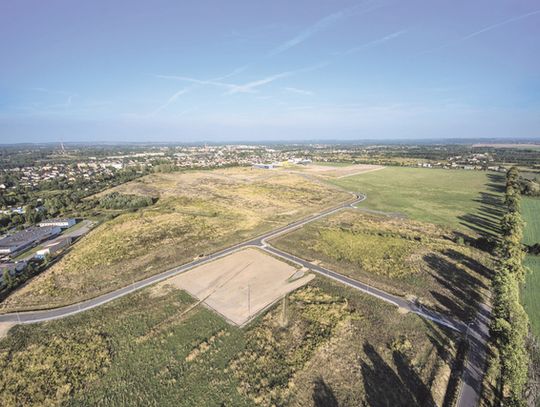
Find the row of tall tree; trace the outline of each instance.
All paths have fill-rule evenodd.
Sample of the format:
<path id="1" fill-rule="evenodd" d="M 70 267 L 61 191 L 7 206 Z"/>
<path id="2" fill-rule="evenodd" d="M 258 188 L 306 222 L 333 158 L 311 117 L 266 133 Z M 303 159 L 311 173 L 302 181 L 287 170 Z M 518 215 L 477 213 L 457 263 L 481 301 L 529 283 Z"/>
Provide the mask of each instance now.
<path id="1" fill-rule="evenodd" d="M 529 359 L 526 347 L 526 342 L 529 324 L 527 315 L 520 301 L 520 284 L 524 281 L 525 269 L 522 262 L 525 254 L 522 244 L 523 230 L 524 225 L 520 212 L 521 196 L 519 182 L 519 174 L 517 168 L 513 167 L 507 173 L 505 200 L 506 212 L 501 221 L 501 237 L 497 247 L 498 264 L 494 280 L 494 302 L 493 319 L 491 329 L 499 350 L 500 363 L 501 369 L 500 393 L 504 406 L 525 406 L 524 394 L 528 376 L 528 363 Z"/>

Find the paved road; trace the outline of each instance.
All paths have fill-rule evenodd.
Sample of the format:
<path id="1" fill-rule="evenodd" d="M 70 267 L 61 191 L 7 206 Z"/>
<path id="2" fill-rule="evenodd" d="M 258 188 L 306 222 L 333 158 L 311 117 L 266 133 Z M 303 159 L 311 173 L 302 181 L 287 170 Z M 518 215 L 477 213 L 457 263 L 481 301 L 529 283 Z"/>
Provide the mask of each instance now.
<path id="1" fill-rule="evenodd" d="M 459 322 L 421 307 L 412 302 L 401 297 L 390 294 L 384 291 L 322 267 L 271 246 L 266 243 L 261 249 L 290 261 L 294 262 L 312 270 L 312 271 L 354 288 L 389 303 L 401 308 L 417 314 L 427 319 L 429 319 L 439 324 L 463 333 L 466 328 Z"/>
<path id="2" fill-rule="evenodd" d="M 459 396 L 457 403 L 457 407 L 467 407 L 479 405 L 480 398 L 482 387 L 482 383 L 486 365 L 487 351 L 487 343 L 489 339 L 489 327 L 491 310 L 487 305 L 481 304 L 477 317 L 470 325 L 466 331 L 466 336 L 469 346 L 467 357 L 462 375 L 462 383 Z"/>
<path id="3" fill-rule="evenodd" d="M 324 268 L 270 246 L 267 240 L 292 231 L 301 227 L 306 224 L 330 215 L 347 208 L 353 208 L 359 203 L 365 200 L 366 196 L 358 193 L 353 200 L 315 214 L 266 233 L 254 238 L 162 273 L 137 281 L 130 285 L 103 295 L 72 305 L 48 310 L 11 313 L 0 315 L 0 322 L 33 323 L 61 318 L 91 309 L 150 285 L 187 271 L 193 268 L 247 247 L 256 247 L 278 256 L 294 262 L 310 269 L 320 274 L 362 291 L 394 305 L 408 310 L 429 319 L 458 331 L 463 331 L 463 325 L 448 318 L 417 306 L 411 302 Z"/>
<path id="4" fill-rule="evenodd" d="M 0 315 L 0 322 L 12 322 L 24 324 L 33 323 L 62 318 L 94 308 L 135 291 L 187 271 L 193 268 L 247 247 L 256 247 L 274 255 L 293 262 L 310 269 L 317 273 L 354 288 L 401 308 L 467 335 L 470 346 L 462 378 L 462 385 L 457 403 L 458 407 L 467 407 L 476 406 L 479 400 L 486 357 L 486 343 L 489 336 L 489 320 L 490 310 L 484 305 L 479 312 L 478 318 L 469 326 L 425 308 L 412 302 L 329 270 L 271 246 L 267 240 L 292 231 L 312 222 L 347 208 L 352 208 L 367 198 L 364 194 L 357 194 L 354 200 L 315 214 L 236 245 L 230 247 L 159 274 L 149 277 L 117 290 L 77 304 L 49 310 L 12 313 Z"/>
<path id="5" fill-rule="evenodd" d="M 63 307 L 47 310 L 9 313 L 0 315 L 0 322 L 11 322 L 27 324 L 62 318 L 97 307 L 113 300 L 124 296 L 135 291 L 187 271 L 197 266 L 227 255 L 244 248 L 252 246 L 258 247 L 262 247 L 265 240 L 289 232 L 309 223 L 347 208 L 353 207 L 365 199 L 365 195 L 357 194 L 355 198 L 336 207 L 328 209 L 271 231 L 249 240 L 195 260 L 186 264 L 136 282 L 130 285 L 103 295 L 75 304 Z"/>

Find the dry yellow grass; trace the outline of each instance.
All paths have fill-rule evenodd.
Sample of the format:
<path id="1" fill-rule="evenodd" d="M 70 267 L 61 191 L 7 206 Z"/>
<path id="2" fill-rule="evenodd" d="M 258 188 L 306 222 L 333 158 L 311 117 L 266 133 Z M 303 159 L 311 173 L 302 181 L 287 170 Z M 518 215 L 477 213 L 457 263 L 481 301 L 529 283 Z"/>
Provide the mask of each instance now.
<path id="1" fill-rule="evenodd" d="M 2 305 L 2 310 L 48 308 L 76 302 L 116 289 L 139 279 L 188 262 L 197 256 L 215 251 L 292 221 L 350 198 L 348 194 L 326 185 L 308 180 L 301 176 L 288 173 L 237 168 L 223 170 L 151 175 L 104 192 L 117 191 L 123 193 L 148 195 L 160 197 L 156 204 L 133 213 L 126 213 L 97 227 L 72 248 L 63 259 L 8 298 Z"/>

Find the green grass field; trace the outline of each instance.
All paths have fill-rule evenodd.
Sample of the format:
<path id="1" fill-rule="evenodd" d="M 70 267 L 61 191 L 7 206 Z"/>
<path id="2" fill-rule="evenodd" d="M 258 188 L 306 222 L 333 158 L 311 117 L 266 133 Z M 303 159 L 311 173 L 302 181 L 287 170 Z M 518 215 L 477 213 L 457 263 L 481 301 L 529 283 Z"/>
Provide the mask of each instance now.
<path id="1" fill-rule="evenodd" d="M 529 316 L 532 330 L 536 337 L 540 339 L 540 256 L 527 255 L 524 265 L 530 269 L 530 273 L 526 277 L 526 281 L 522 290 L 522 298 L 523 304 Z M 522 201 L 522 212 L 523 218 L 526 223 L 523 240 L 525 244 L 532 244 L 540 242 L 540 199 L 530 198 L 524 198 Z"/>
<path id="2" fill-rule="evenodd" d="M 447 225 L 461 230 L 488 231 L 493 230 L 495 225 L 493 213 L 500 194 L 495 184 L 502 182 L 499 174 L 476 171 L 409 168 L 399 167 L 389 167 L 382 170 L 331 181 L 333 183 L 351 191 L 363 192 L 367 194 L 367 199 L 361 206 L 375 210 L 403 214 L 412 219 Z"/>
<path id="3" fill-rule="evenodd" d="M 342 212 L 279 237 L 271 242 L 277 247 L 311 261 L 320 261 L 327 268 L 400 296 L 414 295 L 424 303 L 439 311 L 465 320 L 475 313 L 478 302 L 484 302 L 488 297 L 490 257 L 478 250 L 452 242 L 449 231 L 435 225 L 407 220 L 393 219 L 385 216 L 368 214 L 353 210 Z"/>
<path id="4" fill-rule="evenodd" d="M 307 286 L 291 294 L 285 307 L 280 302 L 244 329 L 230 326 L 219 316 L 201 306 L 188 310 L 193 301 L 184 291 L 151 287 L 85 313 L 43 324 L 15 326 L 0 343 L 0 406 L 122 406 L 127 405 L 180 406 L 331 405 L 332 401 L 344 405 L 404 406 L 441 404 L 455 351 L 455 337 L 412 314 L 402 315 L 393 307 L 378 300 L 317 277 Z"/>
<path id="5" fill-rule="evenodd" d="M 526 310 L 530 320 L 532 330 L 536 337 L 540 339 L 540 261 L 540 257 L 528 255 L 525 260 L 524 265 L 530 269 L 530 273 L 526 277 L 526 281 L 522 291 L 522 299 L 525 310 Z"/>
<path id="6" fill-rule="evenodd" d="M 524 230 L 523 242 L 528 245 L 531 245 L 536 243 L 540 243 L 540 198 L 534 198 L 524 197 L 522 200 L 521 209 L 523 218 L 526 224 Z"/>

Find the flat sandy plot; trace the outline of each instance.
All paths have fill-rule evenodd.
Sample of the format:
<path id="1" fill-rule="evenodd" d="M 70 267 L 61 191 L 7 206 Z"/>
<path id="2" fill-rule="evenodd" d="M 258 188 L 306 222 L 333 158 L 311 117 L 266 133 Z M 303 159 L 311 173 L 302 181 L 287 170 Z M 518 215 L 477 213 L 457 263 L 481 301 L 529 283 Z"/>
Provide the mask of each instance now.
<path id="1" fill-rule="evenodd" d="M 299 169 L 303 172 L 312 174 L 317 175 L 326 176 L 334 178 L 344 178 L 350 176 L 379 170 L 385 168 L 385 167 L 378 165 L 358 164 L 343 166 L 320 165 L 314 164 L 308 165 L 295 167 L 295 169 Z"/>
<path id="2" fill-rule="evenodd" d="M 312 279 L 313 275 L 304 276 L 291 282 L 287 281 L 299 270 L 294 267 L 256 249 L 246 249 L 193 269 L 188 272 L 172 278 L 163 283 L 172 285 L 177 288 L 184 289 L 235 324 L 243 325 L 253 316 L 284 295 L 302 286 Z"/>
<path id="3" fill-rule="evenodd" d="M 8 331 L 16 324 L 8 322 L 2 322 L 4 323 L 0 323 L 0 339 L 7 335 Z"/>

